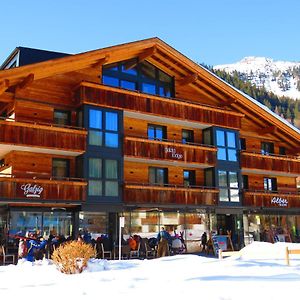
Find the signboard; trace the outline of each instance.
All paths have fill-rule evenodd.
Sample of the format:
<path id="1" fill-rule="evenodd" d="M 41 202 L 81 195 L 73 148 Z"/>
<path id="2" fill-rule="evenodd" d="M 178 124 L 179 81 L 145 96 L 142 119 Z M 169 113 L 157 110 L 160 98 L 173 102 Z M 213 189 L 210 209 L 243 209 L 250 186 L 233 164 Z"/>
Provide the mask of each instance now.
<path id="1" fill-rule="evenodd" d="M 20 184 L 18 188 L 18 196 L 22 198 L 24 197 L 29 198 L 41 198 L 44 188 L 41 186 L 37 184 L 26 183 L 24 184 Z"/>
<path id="2" fill-rule="evenodd" d="M 124 228 L 125 222 L 125 217 L 119 217 L 120 227 L 123 228 Z"/>
<path id="3" fill-rule="evenodd" d="M 172 147 L 165 147 L 165 153 L 170 153 L 171 157 L 174 159 L 180 160 L 183 159 L 183 154 L 181 153 L 177 153 L 177 152 L 176 148 Z"/>
<path id="4" fill-rule="evenodd" d="M 229 250 L 233 250 L 233 247 L 231 239 L 229 235 L 213 235 L 212 238 L 213 248 L 216 256 L 220 255 L 219 254 L 219 250 L 225 251 Z"/>
<path id="5" fill-rule="evenodd" d="M 279 197 L 275 197 L 275 195 L 271 200 L 271 204 L 275 205 L 276 206 L 283 207 L 287 207 L 288 205 L 288 200 L 284 198 Z"/>

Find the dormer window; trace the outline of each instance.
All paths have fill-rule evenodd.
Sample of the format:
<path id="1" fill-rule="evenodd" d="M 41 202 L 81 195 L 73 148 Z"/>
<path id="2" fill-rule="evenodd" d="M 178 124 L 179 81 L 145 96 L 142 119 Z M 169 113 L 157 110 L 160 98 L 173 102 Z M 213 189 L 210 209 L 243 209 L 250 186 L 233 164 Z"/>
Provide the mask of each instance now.
<path id="1" fill-rule="evenodd" d="M 146 61 L 138 63 L 136 59 L 132 59 L 134 60 L 125 61 L 118 63 L 111 64 L 103 67 L 102 78 L 102 83 L 106 85 L 124 88 L 124 89 L 140 91 L 147 94 L 158 95 L 164 97 L 174 97 L 174 79 L 170 76 L 153 65 Z"/>

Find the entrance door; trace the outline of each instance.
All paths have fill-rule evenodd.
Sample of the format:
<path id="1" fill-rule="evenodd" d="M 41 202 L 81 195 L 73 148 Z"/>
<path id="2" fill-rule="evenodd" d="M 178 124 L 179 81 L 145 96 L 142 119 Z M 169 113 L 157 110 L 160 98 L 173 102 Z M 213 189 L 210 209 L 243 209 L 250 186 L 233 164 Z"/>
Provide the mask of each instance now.
<path id="1" fill-rule="evenodd" d="M 244 245 L 243 236 L 243 222 L 242 215 L 230 214 L 218 214 L 217 217 L 217 226 L 218 234 L 223 235 L 227 235 L 227 232 L 231 232 L 231 237 L 234 248 L 237 250 L 241 249 Z"/>

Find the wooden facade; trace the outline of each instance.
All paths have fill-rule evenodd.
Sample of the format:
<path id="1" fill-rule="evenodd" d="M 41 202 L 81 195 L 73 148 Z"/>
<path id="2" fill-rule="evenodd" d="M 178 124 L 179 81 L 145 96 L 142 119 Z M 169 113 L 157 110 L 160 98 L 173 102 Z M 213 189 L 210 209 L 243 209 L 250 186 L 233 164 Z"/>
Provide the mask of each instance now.
<path id="1" fill-rule="evenodd" d="M 76 206 L 76 212 L 85 209 L 90 212 L 125 212 L 133 207 L 143 209 L 160 207 L 175 211 L 181 209 L 213 212 L 218 209 L 228 209 L 251 212 L 259 208 L 273 209 L 281 214 L 300 207 L 297 182 L 300 174 L 300 131 L 244 94 L 227 84 L 209 71 L 195 63 L 159 39 L 155 38 L 38 62 L 0 71 L 0 112 L 3 117 L 0 124 L 0 205 L 38 208 L 42 205 L 50 210 L 53 205 Z M 61 178 L 53 175 L 60 172 L 61 165 L 68 169 Z M 30 198 L 23 192 L 26 187 L 32 191 Z M 112 81 L 105 84 L 105 76 Z M 110 123 L 114 118 L 118 119 L 117 123 Z M 93 121 L 91 111 L 97 116 Z"/>

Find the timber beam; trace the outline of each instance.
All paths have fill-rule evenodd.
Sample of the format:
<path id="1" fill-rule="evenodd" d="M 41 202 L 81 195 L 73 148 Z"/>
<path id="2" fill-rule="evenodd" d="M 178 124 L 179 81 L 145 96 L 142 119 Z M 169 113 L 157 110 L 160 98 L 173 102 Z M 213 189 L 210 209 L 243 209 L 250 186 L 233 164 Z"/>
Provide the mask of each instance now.
<path id="1" fill-rule="evenodd" d="M 237 99 L 233 98 L 231 99 L 230 99 L 225 102 L 219 105 L 222 107 L 230 106 L 231 105 L 237 102 Z"/>
<path id="2" fill-rule="evenodd" d="M 0 82 L 0 95 L 4 93 L 9 87 L 9 81 L 8 79 L 4 79 L 4 80 Z"/>
<path id="3" fill-rule="evenodd" d="M 273 134 L 277 133 L 277 127 L 273 125 L 270 126 L 262 128 L 259 132 L 259 134 Z"/>
<path id="4" fill-rule="evenodd" d="M 183 86 L 191 84 L 197 81 L 198 79 L 198 74 L 197 74 L 193 73 L 195 74 L 189 75 L 180 80 L 178 83 L 180 86 Z"/>
<path id="5" fill-rule="evenodd" d="M 93 63 L 93 67 L 98 69 L 99 68 L 100 68 L 109 61 L 110 57 L 109 54 L 106 54 L 103 58 L 99 59 L 99 61 L 94 64 Z"/>
<path id="6" fill-rule="evenodd" d="M 17 85 L 17 89 L 24 89 L 30 85 L 34 80 L 34 74 L 32 73 L 30 74 L 23 79 L 23 81 L 22 81 Z"/>
<path id="7" fill-rule="evenodd" d="M 138 63 L 143 61 L 152 56 L 156 54 L 157 50 L 157 48 L 156 47 L 152 47 L 147 49 L 139 55 L 138 54 L 138 59 L 136 60 L 131 61 L 125 64 L 125 70 L 128 70 L 134 68 Z"/>

